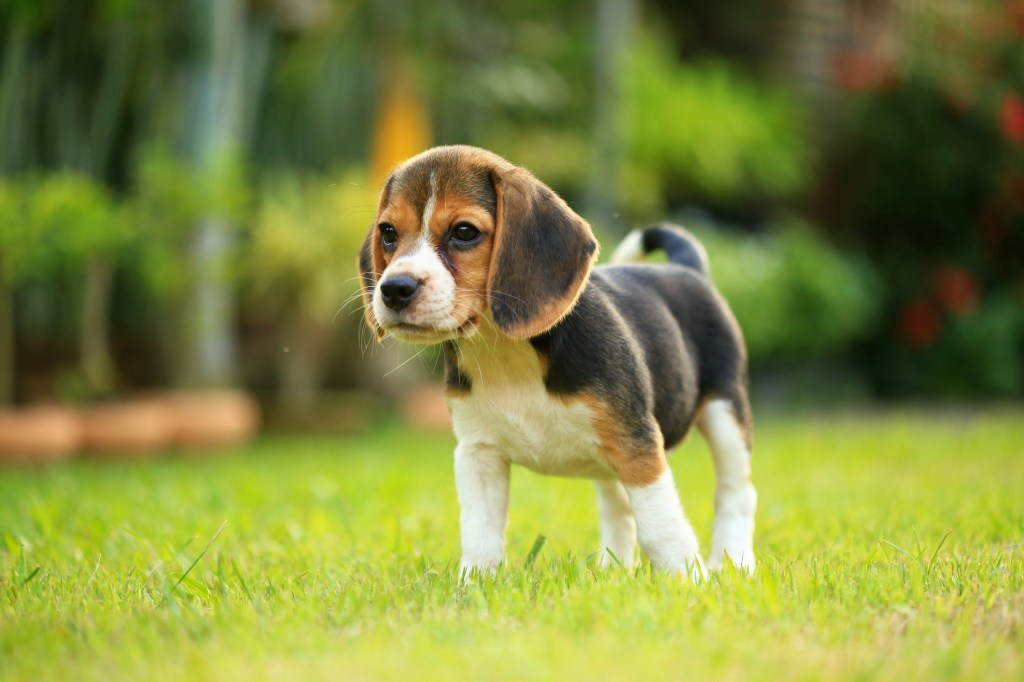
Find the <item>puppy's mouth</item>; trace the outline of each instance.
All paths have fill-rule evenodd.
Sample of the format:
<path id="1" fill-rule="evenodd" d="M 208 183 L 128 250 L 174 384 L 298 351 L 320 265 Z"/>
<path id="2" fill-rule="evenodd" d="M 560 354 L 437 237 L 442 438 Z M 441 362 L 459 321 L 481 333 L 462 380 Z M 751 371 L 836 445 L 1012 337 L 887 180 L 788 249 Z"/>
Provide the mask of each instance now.
<path id="1" fill-rule="evenodd" d="M 422 343 L 435 343 L 451 339 L 471 336 L 480 323 L 480 315 L 473 315 L 460 325 L 452 328 L 442 328 L 426 325 L 418 325 L 405 322 L 394 322 L 385 327 L 387 332 L 404 341 Z"/>

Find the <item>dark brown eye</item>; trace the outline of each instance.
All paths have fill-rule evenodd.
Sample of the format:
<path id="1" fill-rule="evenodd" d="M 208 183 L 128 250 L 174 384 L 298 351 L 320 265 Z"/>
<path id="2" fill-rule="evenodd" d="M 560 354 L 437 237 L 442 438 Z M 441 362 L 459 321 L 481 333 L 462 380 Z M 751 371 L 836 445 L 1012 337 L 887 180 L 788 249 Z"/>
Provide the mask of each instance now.
<path id="1" fill-rule="evenodd" d="M 387 223 L 383 223 L 379 226 L 382 245 L 387 248 L 392 247 L 396 244 L 398 237 L 398 233 L 395 227 Z"/>
<path id="2" fill-rule="evenodd" d="M 451 232 L 451 239 L 455 241 L 465 243 L 472 242 L 480 236 L 480 231 L 474 226 L 468 223 L 460 223 L 455 225 Z"/>

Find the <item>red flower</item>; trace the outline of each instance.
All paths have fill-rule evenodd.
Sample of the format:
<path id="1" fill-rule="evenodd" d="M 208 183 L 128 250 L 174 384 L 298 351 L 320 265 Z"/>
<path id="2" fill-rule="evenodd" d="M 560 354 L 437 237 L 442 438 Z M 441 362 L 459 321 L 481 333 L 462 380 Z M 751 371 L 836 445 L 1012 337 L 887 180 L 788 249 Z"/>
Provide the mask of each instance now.
<path id="1" fill-rule="evenodd" d="M 1019 144 L 1024 143 L 1024 99 L 1016 95 L 1008 95 L 1003 98 L 1000 108 L 999 116 L 1002 129 L 1008 138 L 1015 144 Z"/>
<path id="2" fill-rule="evenodd" d="M 978 284 L 972 275 L 964 269 L 954 266 L 944 266 L 936 273 L 934 281 L 934 290 L 938 301 L 944 310 L 957 315 L 963 315 L 971 312 L 977 306 L 978 298 Z"/>
<path id="3" fill-rule="evenodd" d="M 902 340 L 908 345 L 915 348 L 922 348 L 931 344 L 938 336 L 941 326 L 941 321 L 939 312 L 931 301 L 926 298 L 917 298 L 905 305 L 900 313 L 899 324 L 899 330 Z"/>

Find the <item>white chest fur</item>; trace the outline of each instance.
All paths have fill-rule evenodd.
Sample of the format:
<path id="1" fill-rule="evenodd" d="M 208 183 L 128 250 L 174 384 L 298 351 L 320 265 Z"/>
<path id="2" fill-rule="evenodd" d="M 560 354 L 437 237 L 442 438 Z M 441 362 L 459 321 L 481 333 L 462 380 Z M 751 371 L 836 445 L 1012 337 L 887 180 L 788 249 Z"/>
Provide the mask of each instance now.
<path id="1" fill-rule="evenodd" d="M 540 359 L 529 343 L 494 338 L 463 342 L 460 363 L 463 372 L 469 376 L 472 387 L 469 394 L 453 397 L 450 401 L 455 435 L 462 446 L 479 446 L 497 451 L 511 462 L 544 474 L 593 478 L 609 478 L 613 474 L 598 453 L 599 439 L 594 427 L 594 414 L 586 404 L 551 396 L 544 387 Z"/>

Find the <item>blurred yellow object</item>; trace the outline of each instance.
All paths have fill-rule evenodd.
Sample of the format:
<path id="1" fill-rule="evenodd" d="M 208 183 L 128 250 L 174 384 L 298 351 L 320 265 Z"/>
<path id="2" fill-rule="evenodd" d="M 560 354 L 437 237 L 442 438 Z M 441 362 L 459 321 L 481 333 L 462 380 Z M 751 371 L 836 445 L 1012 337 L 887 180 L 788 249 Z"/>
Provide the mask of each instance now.
<path id="1" fill-rule="evenodd" d="M 414 80 L 406 67 L 382 68 L 380 98 L 374 126 L 371 153 L 371 179 L 374 186 L 379 187 L 385 180 L 389 172 L 400 162 L 423 151 L 430 146 L 431 133 L 427 108 L 415 85 Z"/>

